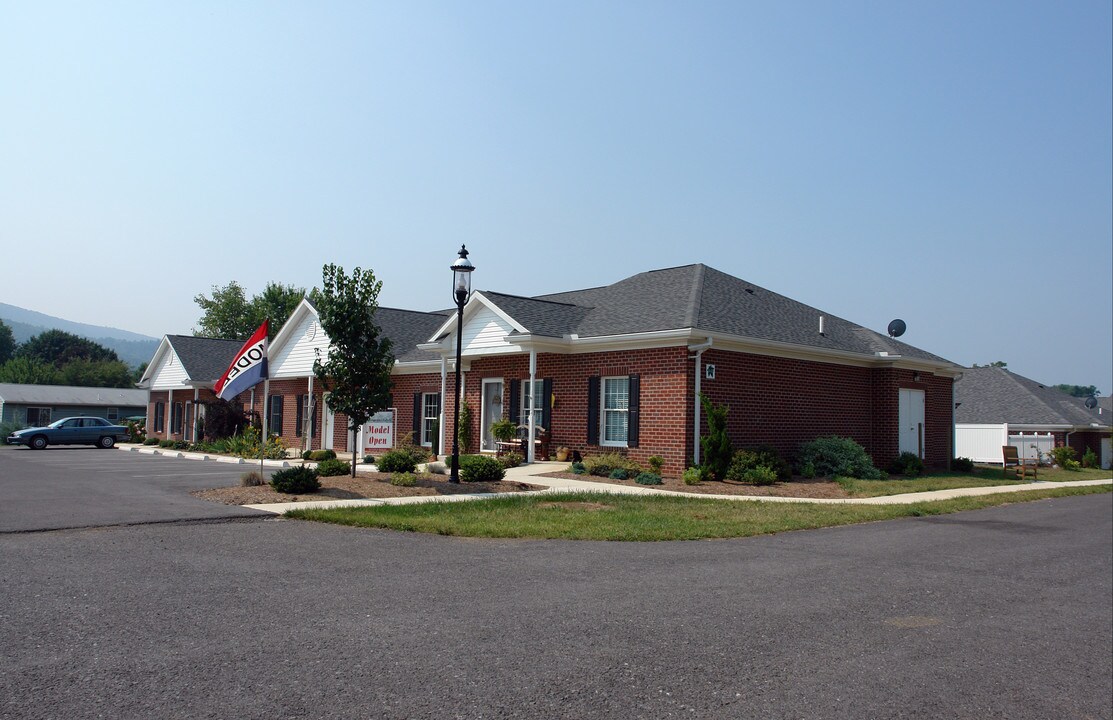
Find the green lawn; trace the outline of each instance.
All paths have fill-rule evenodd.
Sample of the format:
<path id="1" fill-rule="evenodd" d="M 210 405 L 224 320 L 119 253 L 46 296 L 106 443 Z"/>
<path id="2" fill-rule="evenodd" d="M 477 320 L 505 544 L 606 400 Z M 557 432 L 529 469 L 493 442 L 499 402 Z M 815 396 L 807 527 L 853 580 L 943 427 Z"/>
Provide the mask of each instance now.
<path id="1" fill-rule="evenodd" d="M 862 480 L 851 478 L 837 478 L 837 482 L 853 497 L 872 497 L 969 487 L 980 487 L 1025 484 L 1031 484 L 1031 479 L 1017 480 L 1015 474 L 1005 477 L 999 468 L 979 468 L 970 473 L 946 472 L 932 473 L 925 476 L 907 479 L 895 475 L 885 480 Z M 1113 474 L 1109 471 L 1084 469 L 1075 472 L 1059 469 L 1041 468 L 1038 477 L 1039 481 L 1054 482 L 1100 479 L 1109 479 Z"/>
<path id="2" fill-rule="evenodd" d="M 1111 492 L 1111 486 L 1073 488 L 1053 488 L 923 503 L 887 506 L 716 500 L 662 496 L 617 495 L 602 493 L 574 493 L 494 498 L 489 500 L 289 511 L 287 517 L 356 526 L 469 537 L 641 541 L 686 540 L 742 537 L 924 515 L 934 515 L 1049 498 Z"/>

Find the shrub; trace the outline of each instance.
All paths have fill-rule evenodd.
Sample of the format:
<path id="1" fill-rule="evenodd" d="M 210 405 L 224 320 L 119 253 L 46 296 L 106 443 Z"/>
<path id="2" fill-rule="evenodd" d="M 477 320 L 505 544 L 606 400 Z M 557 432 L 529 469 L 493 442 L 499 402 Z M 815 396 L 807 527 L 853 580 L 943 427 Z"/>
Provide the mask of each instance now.
<path id="1" fill-rule="evenodd" d="M 175 442 L 174 440 L 168 439 L 158 440 L 158 446 L 161 448 L 172 448 Z"/>
<path id="2" fill-rule="evenodd" d="M 647 463 L 651 471 L 660 476 L 665 461 L 663 457 L 656 455 L 647 458 Z"/>
<path id="3" fill-rule="evenodd" d="M 807 479 L 812 479 L 816 477 L 815 463 L 809 460 L 802 464 L 800 470 L 800 474 Z"/>
<path id="4" fill-rule="evenodd" d="M 791 467 L 774 448 L 763 446 L 750 450 L 741 450 L 735 453 L 731 461 L 726 477 L 732 481 L 745 482 L 744 477 L 747 471 L 759 467 L 765 467 L 771 469 L 778 479 L 785 481 L 791 480 Z"/>
<path id="5" fill-rule="evenodd" d="M 462 482 L 493 482 L 502 480 L 505 473 L 503 467 L 495 458 L 477 455 L 465 455 L 460 457 L 460 478 Z"/>
<path id="6" fill-rule="evenodd" d="M 265 481 L 262 475 L 259 471 L 250 471 L 242 474 L 240 478 L 240 486 L 247 487 L 261 486 L 265 484 Z"/>
<path id="7" fill-rule="evenodd" d="M 143 421 L 126 420 L 125 423 L 128 433 L 128 443 L 142 443 L 146 441 L 145 425 Z"/>
<path id="8" fill-rule="evenodd" d="M 904 451 L 891 463 L 889 473 L 903 475 L 906 477 L 915 477 L 923 473 L 924 467 L 922 459 L 914 453 L 908 451 Z"/>
<path id="9" fill-rule="evenodd" d="M 1064 469 L 1070 471 L 1079 471 L 1082 466 L 1080 462 L 1076 460 L 1068 458 L 1064 461 L 1063 466 Z"/>
<path id="10" fill-rule="evenodd" d="M 658 485 L 662 484 L 662 479 L 660 475 L 650 472 L 640 472 L 635 479 L 636 483 L 644 485 Z"/>
<path id="11" fill-rule="evenodd" d="M 766 486 L 775 484 L 778 479 L 778 475 L 774 469 L 765 465 L 760 465 L 746 469 L 742 476 L 742 482 L 758 486 Z"/>
<path id="12" fill-rule="evenodd" d="M 143 443 L 144 445 L 149 446 L 160 445 L 160 440 L 156 437 L 148 437 Z"/>
<path id="13" fill-rule="evenodd" d="M 316 468 L 318 475 L 323 477 L 347 475 L 351 473 L 351 466 L 348 461 L 333 458 L 320 461 Z"/>
<path id="14" fill-rule="evenodd" d="M 1099 465 L 1098 457 L 1092 448 L 1087 448 L 1081 461 L 1081 466 L 1087 468 L 1097 468 Z"/>
<path id="15" fill-rule="evenodd" d="M 310 460 L 312 455 L 313 451 L 309 450 L 306 450 L 301 453 L 301 459 L 304 460 Z"/>
<path id="16" fill-rule="evenodd" d="M 703 471 L 699 466 L 687 468 L 682 475 L 683 482 L 687 485 L 696 485 L 703 481 Z"/>
<path id="17" fill-rule="evenodd" d="M 715 479 L 721 480 L 726 477 L 733 455 L 733 447 L 726 431 L 728 406 L 715 404 L 702 392 L 699 397 L 702 406 L 707 417 L 708 429 L 708 436 L 700 436 L 700 445 L 703 452 L 703 464 L 710 469 L 711 473 Z"/>
<path id="18" fill-rule="evenodd" d="M 883 475 L 874 465 L 862 446 L 850 438 L 835 436 L 825 436 L 805 443 L 801 446 L 798 457 L 801 467 L 808 462 L 812 464 L 817 475 L 851 477 L 863 479 L 880 479 Z"/>
<path id="19" fill-rule="evenodd" d="M 390 485 L 401 487 L 414 487 L 417 483 L 416 477 L 412 473 L 406 472 L 393 474 L 390 480 Z"/>
<path id="20" fill-rule="evenodd" d="M 1073 447 L 1065 446 L 1060 446 L 1052 449 L 1050 453 L 1056 464 L 1063 468 L 1067 468 L 1067 461 L 1073 461 L 1076 456 L 1076 452 Z"/>
<path id="21" fill-rule="evenodd" d="M 582 475 L 587 473 L 586 466 L 581 462 L 575 462 L 570 465 L 569 470 L 572 474 Z"/>
<path id="22" fill-rule="evenodd" d="M 972 459 L 963 457 L 953 458 L 951 465 L 952 470 L 959 472 L 971 472 L 974 468 L 974 463 Z"/>
<path id="23" fill-rule="evenodd" d="M 401 473 L 412 472 L 416 469 L 417 463 L 410 454 L 401 449 L 395 449 L 386 452 L 380 457 L 377 464 L 379 472 L 394 473 Z"/>
<path id="24" fill-rule="evenodd" d="M 588 474 L 601 477 L 608 477 L 613 470 L 620 468 L 629 471 L 637 472 L 641 470 L 637 464 L 617 452 L 610 452 L 584 458 L 583 465 Z"/>
<path id="25" fill-rule="evenodd" d="M 622 468 L 615 468 L 608 474 L 610 479 L 624 480 L 628 479 L 629 474 L 626 469 Z"/>
<path id="26" fill-rule="evenodd" d="M 318 462 L 337 458 L 335 451 L 331 449 L 323 449 L 319 450 L 313 450 L 309 452 L 309 459 L 313 461 L 318 461 Z"/>
<path id="27" fill-rule="evenodd" d="M 520 466 L 524 461 L 522 454 L 511 452 L 503 455 L 497 459 L 504 469 L 508 469 Z"/>
<path id="28" fill-rule="evenodd" d="M 190 450 L 191 444 L 187 441 L 179 440 L 177 441 L 173 441 L 172 449 L 179 450 Z"/>
<path id="29" fill-rule="evenodd" d="M 375 464 L 375 457 L 372 455 L 365 455 L 362 460 L 363 464 Z"/>
<path id="30" fill-rule="evenodd" d="M 272 476 L 270 484 L 273 489 L 278 492 L 288 494 L 314 493 L 321 489 L 317 471 L 307 466 L 298 466 L 277 471 Z"/>

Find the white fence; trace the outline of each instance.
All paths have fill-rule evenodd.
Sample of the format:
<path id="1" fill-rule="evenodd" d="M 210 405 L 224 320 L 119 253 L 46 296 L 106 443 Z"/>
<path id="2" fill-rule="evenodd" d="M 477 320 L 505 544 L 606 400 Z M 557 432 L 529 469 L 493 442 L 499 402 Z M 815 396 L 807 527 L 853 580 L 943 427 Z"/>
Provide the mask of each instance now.
<path id="1" fill-rule="evenodd" d="M 1054 436 L 1050 434 L 1009 434 L 1008 424 L 955 424 L 955 437 L 956 457 L 966 457 L 980 463 L 994 463 L 999 464 L 1003 461 L 1001 448 L 1005 445 L 1012 445 L 1018 448 L 1018 454 L 1025 459 L 1035 459 L 1037 450 L 1046 463 L 1049 451 L 1054 447 Z"/>

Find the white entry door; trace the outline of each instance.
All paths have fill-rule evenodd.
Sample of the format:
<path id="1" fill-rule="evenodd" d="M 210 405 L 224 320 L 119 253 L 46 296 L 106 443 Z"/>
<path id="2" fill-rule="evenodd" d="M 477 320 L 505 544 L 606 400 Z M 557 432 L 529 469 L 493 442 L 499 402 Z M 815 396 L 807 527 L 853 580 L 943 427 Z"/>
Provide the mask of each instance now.
<path id="1" fill-rule="evenodd" d="M 481 433 L 481 450 L 493 452 L 497 450 L 495 438 L 491 433 L 491 424 L 503 418 L 503 383 L 501 379 L 484 379 L 482 384 Z"/>
<path id="2" fill-rule="evenodd" d="M 924 456 L 925 395 L 923 390 L 901 388 L 899 392 L 899 452 L 912 452 L 922 459 Z"/>
<path id="3" fill-rule="evenodd" d="M 333 449 L 334 445 L 334 430 L 335 418 L 334 414 L 325 401 L 328 396 L 327 392 L 322 397 L 321 403 L 324 414 L 321 443 L 322 449 Z"/>

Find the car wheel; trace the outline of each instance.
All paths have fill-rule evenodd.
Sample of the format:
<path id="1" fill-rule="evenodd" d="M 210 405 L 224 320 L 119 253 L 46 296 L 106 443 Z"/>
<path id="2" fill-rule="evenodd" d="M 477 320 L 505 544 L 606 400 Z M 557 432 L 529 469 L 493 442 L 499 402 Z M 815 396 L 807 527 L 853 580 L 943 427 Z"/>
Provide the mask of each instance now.
<path id="1" fill-rule="evenodd" d="M 30 439 L 29 446 L 33 449 L 40 450 L 46 448 L 48 443 L 46 437 L 42 435 L 37 435 Z"/>
<path id="2" fill-rule="evenodd" d="M 100 439 L 98 443 L 99 447 L 103 448 L 108 449 L 113 447 L 115 443 L 115 438 L 112 436 L 105 436 Z"/>

